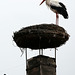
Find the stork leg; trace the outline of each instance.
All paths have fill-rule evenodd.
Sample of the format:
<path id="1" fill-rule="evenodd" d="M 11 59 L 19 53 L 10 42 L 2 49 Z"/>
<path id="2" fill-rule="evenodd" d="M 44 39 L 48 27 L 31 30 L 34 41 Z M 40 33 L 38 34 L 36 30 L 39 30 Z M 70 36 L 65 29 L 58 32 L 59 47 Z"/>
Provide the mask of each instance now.
<path id="1" fill-rule="evenodd" d="M 56 25 L 58 25 L 59 16 L 56 12 Z"/>

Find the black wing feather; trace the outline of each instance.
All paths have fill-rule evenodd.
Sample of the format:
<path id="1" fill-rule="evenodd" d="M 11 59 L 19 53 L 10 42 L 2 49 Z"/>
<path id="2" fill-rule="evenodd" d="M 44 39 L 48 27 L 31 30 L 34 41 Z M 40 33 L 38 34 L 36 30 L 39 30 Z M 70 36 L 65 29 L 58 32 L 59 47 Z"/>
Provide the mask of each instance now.
<path id="1" fill-rule="evenodd" d="M 60 2 L 59 3 L 66 11 L 66 8 L 64 4 Z"/>
<path id="2" fill-rule="evenodd" d="M 64 9 L 66 8 L 62 8 L 65 6 L 60 7 L 52 5 L 50 5 L 51 8 L 55 10 L 60 14 L 63 15 L 63 16 L 66 20 L 68 18 L 68 14 L 66 10 Z"/>

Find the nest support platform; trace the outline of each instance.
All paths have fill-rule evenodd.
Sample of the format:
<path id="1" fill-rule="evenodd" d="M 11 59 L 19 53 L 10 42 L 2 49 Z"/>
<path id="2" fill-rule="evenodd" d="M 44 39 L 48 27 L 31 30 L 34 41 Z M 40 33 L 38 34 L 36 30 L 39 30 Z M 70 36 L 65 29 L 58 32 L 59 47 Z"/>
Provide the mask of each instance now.
<path id="1" fill-rule="evenodd" d="M 27 60 L 28 62 L 27 66 L 27 70 L 25 71 L 27 71 L 27 75 L 56 75 L 56 68 L 57 66 L 56 65 L 55 58 L 51 58 L 47 56 L 46 56 L 41 55 L 37 56 Z"/>
<path id="2" fill-rule="evenodd" d="M 23 48 L 38 49 L 54 48 L 58 47 L 62 45 L 69 39 L 69 35 L 64 28 L 57 25 L 51 24 L 41 24 L 39 25 L 35 25 L 23 28 L 20 30 L 15 32 L 13 36 L 13 38 L 18 47 Z"/>

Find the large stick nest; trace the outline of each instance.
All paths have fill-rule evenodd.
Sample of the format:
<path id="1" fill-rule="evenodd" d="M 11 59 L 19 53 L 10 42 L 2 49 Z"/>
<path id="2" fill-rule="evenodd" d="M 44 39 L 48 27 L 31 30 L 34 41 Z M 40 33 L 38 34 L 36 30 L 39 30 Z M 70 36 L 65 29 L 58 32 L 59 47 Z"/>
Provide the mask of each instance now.
<path id="1" fill-rule="evenodd" d="M 18 47 L 23 48 L 37 49 L 41 49 L 52 48 L 58 47 L 65 43 L 69 38 L 69 36 L 65 30 L 65 29 L 57 25 L 51 24 L 39 24 L 41 25 L 36 25 L 23 28 L 20 30 L 14 33 L 14 34 L 13 38 Z"/>

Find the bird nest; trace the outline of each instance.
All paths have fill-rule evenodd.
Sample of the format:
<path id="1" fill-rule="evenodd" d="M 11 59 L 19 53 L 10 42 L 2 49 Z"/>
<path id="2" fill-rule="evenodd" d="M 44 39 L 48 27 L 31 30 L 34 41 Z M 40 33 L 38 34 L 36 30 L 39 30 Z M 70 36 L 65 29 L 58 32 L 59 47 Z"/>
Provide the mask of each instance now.
<path id="1" fill-rule="evenodd" d="M 65 43 L 69 38 L 69 36 L 65 30 L 65 29 L 57 25 L 51 24 L 41 24 L 39 25 L 35 25 L 23 28 L 20 30 L 14 33 L 14 34 L 13 38 L 18 47 L 23 48 L 38 49 L 54 48 L 58 47 Z"/>

